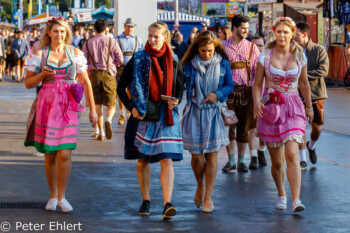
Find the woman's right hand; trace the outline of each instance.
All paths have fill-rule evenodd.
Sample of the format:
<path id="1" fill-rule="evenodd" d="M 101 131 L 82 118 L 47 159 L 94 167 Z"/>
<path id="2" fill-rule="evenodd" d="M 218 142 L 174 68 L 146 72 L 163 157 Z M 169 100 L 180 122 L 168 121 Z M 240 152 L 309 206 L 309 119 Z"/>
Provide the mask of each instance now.
<path id="1" fill-rule="evenodd" d="M 145 118 L 145 114 L 144 116 L 140 116 L 139 112 L 136 107 L 134 107 L 131 112 L 133 117 L 136 119 L 141 120 L 143 120 Z"/>
<path id="2" fill-rule="evenodd" d="M 46 68 L 46 66 L 42 68 L 42 72 L 41 73 L 43 77 L 44 78 L 45 78 L 54 74 L 54 71 L 48 68 Z"/>
<path id="3" fill-rule="evenodd" d="M 262 117 L 262 113 L 264 107 L 265 108 L 264 104 L 263 104 L 259 101 L 255 103 L 254 104 L 254 118 L 256 119 Z"/>

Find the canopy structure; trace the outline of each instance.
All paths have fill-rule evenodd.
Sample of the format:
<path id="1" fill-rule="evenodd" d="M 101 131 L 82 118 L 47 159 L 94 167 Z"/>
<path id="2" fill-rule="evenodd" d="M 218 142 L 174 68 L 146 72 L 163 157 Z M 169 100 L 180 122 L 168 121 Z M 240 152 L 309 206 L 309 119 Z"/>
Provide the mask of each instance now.
<path id="1" fill-rule="evenodd" d="M 50 17 L 46 17 L 46 13 L 45 13 L 38 15 L 31 18 L 27 20 L 27 25 L 30 25 L 46 23 L 49 19 L 50 20 L 54 17 L 56 16 L 49 14 L 48 16 Z"/>
<path id="2" fill-rule="evenodd" d="M 204 23 L 209 25 L 210 21 L 210 19 L 202 17 L 195 16 L 182 13 L 179 13 L 179 22 L 189 22 L 198 23 L 196 22 Z M 164 12 L 158 13 L 157 19 L 161 22 L 171 22 L 175 21 L 175 13 L 174 11 L 170 11 L 168 12 Z"/>

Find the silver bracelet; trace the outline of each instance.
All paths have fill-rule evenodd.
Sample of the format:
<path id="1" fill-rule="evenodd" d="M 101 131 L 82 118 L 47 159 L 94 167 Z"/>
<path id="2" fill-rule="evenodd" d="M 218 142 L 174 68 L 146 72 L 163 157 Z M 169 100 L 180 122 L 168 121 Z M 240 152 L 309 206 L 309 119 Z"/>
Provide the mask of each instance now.
<path id="1" fill-rule="evenodd" d="M 313 108 L 306 108 L 307 111 L 313 111 Z"/>

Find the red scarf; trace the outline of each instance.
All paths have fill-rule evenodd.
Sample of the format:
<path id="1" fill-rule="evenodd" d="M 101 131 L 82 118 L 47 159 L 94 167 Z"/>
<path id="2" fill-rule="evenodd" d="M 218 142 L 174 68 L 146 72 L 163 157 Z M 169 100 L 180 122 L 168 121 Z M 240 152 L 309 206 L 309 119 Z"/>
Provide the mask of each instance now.
<path id="1" fill-rule="evenodd" d="M 146 52 L 150 55 L 150 58 L 152 62 L 151 64 L 149 81 L 150 85 L 150 91 L 151 99 L 156 102 L 161 101 L 161 95 L 172 96 L 173 78 L 173 63 L 172 52 L 168 44 L 165 42 L 160 50 L 153 49 L 147 41 L 145 48 Z M 174 125 L 173 119 L 172 110 L 168 108 L 167 103 L 165 106 L 165 125 L 170 126 Z M 163 56 L 163 67 L 164 71 L 163 74 L 159 64 L 157 58 Z"/>

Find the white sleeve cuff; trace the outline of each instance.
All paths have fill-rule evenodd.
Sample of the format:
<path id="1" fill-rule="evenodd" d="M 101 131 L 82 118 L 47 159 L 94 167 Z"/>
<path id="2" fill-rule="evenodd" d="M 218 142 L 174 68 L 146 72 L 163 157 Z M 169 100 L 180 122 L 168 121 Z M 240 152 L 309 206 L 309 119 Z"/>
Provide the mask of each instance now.
<path id="1" fill-rule="evenodd" d="M 31 54 L 29 58 L 25 60 L 25 65 L 28 71 L 35 72 L 36 70 L 40 70 L 41 62 L 41 56 L 36 56 L 38 55 Z"/>
<path id="2" fill-rule="evenodd" d="M 87 71 L 88 67 L 87 64 L 87 60 L 84 55 L 84 53 L 80 53 L 79 55 L 75 56 L 76 70 L 78 74 L 82 73 L 86 71 Z"/>

